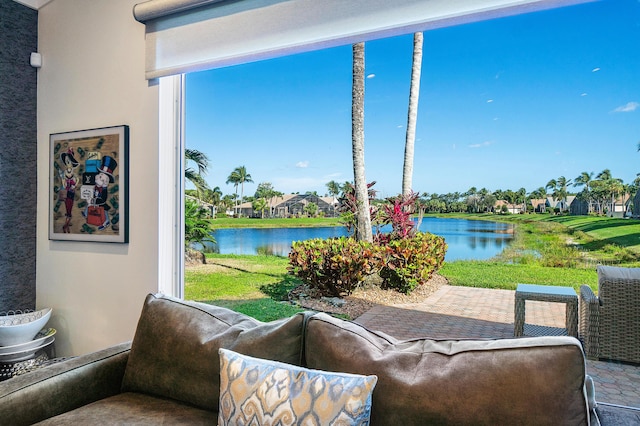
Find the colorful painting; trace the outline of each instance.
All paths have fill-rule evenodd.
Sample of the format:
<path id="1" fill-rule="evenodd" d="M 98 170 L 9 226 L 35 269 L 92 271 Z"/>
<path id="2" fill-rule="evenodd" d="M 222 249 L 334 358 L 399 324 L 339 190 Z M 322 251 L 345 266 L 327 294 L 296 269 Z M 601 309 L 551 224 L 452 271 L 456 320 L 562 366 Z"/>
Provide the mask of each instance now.
<path id="1" fill-rule="evenodd" d="M 129 129 L 127 125 L 54 134 L 50 134 L 50 208 L 49 239 L 57 240 L 86 241 L 128 243 L 128 157 Z"/>

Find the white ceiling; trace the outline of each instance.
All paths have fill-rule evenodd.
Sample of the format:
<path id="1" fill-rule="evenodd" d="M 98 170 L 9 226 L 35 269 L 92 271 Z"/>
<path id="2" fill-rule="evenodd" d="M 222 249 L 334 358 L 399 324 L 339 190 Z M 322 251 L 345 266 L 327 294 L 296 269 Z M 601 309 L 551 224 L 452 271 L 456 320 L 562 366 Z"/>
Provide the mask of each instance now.
<path id="1" fill-rule="evenodd" d="M 31 8 L 37 10 L 41 8 L 43 6 L 53 0 L 13 0 Z"/>

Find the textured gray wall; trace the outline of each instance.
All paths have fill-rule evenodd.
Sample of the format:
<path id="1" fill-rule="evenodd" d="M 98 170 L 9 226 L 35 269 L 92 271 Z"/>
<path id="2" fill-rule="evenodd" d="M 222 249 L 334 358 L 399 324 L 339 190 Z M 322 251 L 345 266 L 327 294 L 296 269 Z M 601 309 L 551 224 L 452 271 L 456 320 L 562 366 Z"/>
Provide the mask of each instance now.
<path id="1" fill-rule="evenodd" d="M 37 71 L 30 66 L 30 53 L 37 51 L 37 11 L 10 0 L 0 0 L 0 312 L 12 309 L 34 309 L 36 301 L 35 259 L 36 255 L 36 206 L 37 138 L 36 99 Z"/>

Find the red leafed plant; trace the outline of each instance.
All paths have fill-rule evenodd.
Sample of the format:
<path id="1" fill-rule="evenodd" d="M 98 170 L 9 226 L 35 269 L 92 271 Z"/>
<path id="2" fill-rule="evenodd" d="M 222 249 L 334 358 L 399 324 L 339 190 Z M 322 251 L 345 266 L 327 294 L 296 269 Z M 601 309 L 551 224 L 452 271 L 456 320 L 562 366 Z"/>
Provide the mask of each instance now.
<path id="1" fill-rule="evenodd" d="M 411 216 L 414 211 L 416 201 L 419 197 L 419 193 L 412 192 L 407 195 L 400 195 L 387 199 L 388 203 L 384 204 L 381 210 L 378 214 L 378 222 L 382 225 L 391 224 L 392 230 L 389 234 L 377 233 L 375 238 L 378 243 L 386 243 L 391 240 L 410 238 L 416 233 L 416 228 L 415 223 L 412 219 Z"/>

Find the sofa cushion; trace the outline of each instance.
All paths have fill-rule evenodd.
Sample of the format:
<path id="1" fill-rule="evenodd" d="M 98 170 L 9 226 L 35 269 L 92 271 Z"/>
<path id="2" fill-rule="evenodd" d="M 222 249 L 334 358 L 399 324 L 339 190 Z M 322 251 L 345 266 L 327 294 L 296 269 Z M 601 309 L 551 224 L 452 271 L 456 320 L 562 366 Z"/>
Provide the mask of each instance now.
<path id="1" fill-rule="evenodd" d="M 421 339 L 401 341 L 369 331 L 357 324 L 334 318 L 324 314 L 318 314 L 309 319 L 306 338 L 306 366 L 310 368 L 378 376 L 378 382 L 374 391 L 371 418 L 371 425 L 477 424 L 588 424 L 588 411 L 585 392 L 585 360 L 579 341 L 570 337 L 548 337 L 476 341 L 475 340 L 441 341 Z"/>
<path id="2" fill-rule="evenodd" d="M 103 399 L 38 423 L 39 426 L 53 425 L 57 426 L 98 425 L 167 425 L 210 425 L 214 424 L 216 413 L 194 407 L 172 400 L 136 393 L 123 393 L 115 396 Z"/>
<path id="3" fill-rule="evenodd" d="M 305 424 L 324 425 L 368 425 L 371 407 L 371 394 L 377 380 L 376 376 L 366 376 L 343 373 L 323 372 L 277 362 L 245 356 L 232 351 L 220 349 L 221 374 L 220 409 L 218 419 L 218 426 L 250 425 L 266 425 Z"/>
<path id="4" fill-rule="evenodd" d="M 133 341 L 123 380 L 123 391 L 141 392 L 185 402 L 207 410 L 218 412 L 219 390 L 219 371 L 220 365 L 218 349 L 225 348 L 256 357 L 271 359 L 292 364 L 300 364 L 303 318 L 302 314 L 269 323 L 263 323 L 242 314 L 223 308 L 196 302 L 187 302 L 161 295 L 148 295 L 145 301 Z"/>

